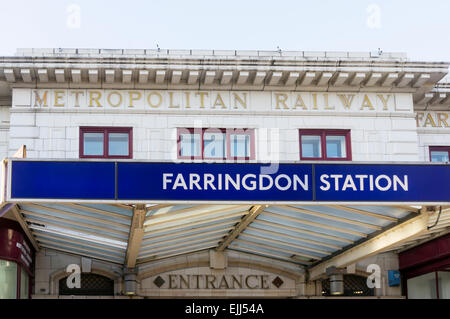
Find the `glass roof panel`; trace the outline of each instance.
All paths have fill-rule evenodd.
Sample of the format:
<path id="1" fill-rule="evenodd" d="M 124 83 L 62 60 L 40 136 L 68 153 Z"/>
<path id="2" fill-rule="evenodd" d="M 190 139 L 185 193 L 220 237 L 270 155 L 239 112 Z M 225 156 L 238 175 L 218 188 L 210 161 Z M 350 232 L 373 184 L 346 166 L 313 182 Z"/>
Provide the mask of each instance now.
<path id="1" fill-rule="evenodd" d="M 339 221 L 332 220 L 327 218 L 300 213 L 279 207 L 270 207 L 264 210 L 270 212 L 271 212 L 283 215 L 283 216 L 287 216 L 301 220 L 328 225 L 333 227 L 342 228 L 346 230 L 355 231 L 363 233 L 368 234 L 374 231 L 374 229 L 358 225 L 351 224 Z"/>
<path id="2" fill-rule="evenodd" d="M 375 213 L 397 218 L 401 218 L 405 217 L 411 213 L 411 212 L 406 210 L 402 208 L 393 207 L 379 206 L 372 206 L 348 205 L 344 205 L 351 208 L 360 209 Z"/>
<path id="3" fill-rule="evenodd" d="M 101 220 L 106 220 L 110 221 L 124 224 L 129 226 L 131 223 L 131 218 L 127 220 L 119 217 L 116 218 L 108 215 L 103 215 L 99 213 L 95 213 L 67 205 L 62 204 L 44 203 L 40 203 L 39 206 L 52 208 L 67 212 L 73 213 L 77 214 L 81 216 L 86 216 L 100 219 Z M 38 206 L 29 206 L 26 204 L 20 204 L 21 208 L 26 209 L 24 210 L 34 211 L 33 209 Z"/>
<path id="4" fill-rule="evenodd" d="M 46 210 L 45 207 L 37 207 L 33 206 L 27 207 L 25 204 L 22 208 L 32 213 L 34 212 L 42 214 L 48 216 L 49 219 L 52 220 L 52 217 L 56 217 L 61 218 L 68 222 L 72 221 L 75 222 L 83 222 L 83 223 L 95 226 L 104 227 L 112 229 L 119 231 L 125 231 L 129 230 L 129 227 L 123 226 L 124 227 L 113 225 L 108 225 L 99 221 L 93 221 L 88 219 L 84 219 L 81 214 L 79 218 L 78 217 L 66 215 L 62 212 L 58 213 L 51 211 Z M 25 214 L 31 216 L 35 218 L 33 214 L 27 214 L 27 212 L 22 212 Z"/>
<path id="5" fill-rule="evenodd" d="M 194 222 L 207 221 L 215 218 L 226 219 L 228 215 L 235 213 L 239 213 L 240 212 L 235 210 L 236 211 L 232 212 L 212 213 L 209 215 L 205 215 L 189 217 L 181 220 L 174 218 L 170 220 L 164 221 L 163 223 L 159 223 L 155 225 L 148 224 L 144 223 L 144 228 L 145 226 L 146 231 L 151 231 L 151 229 L 159 229 L 163 224 L 165 228 L 166 227 L 182 225 L 188 222 Z M 242 211 L 242 215 L 246 214 Z"/>
<path id="6" fill-rule="evenodd" d="M 89 234 L 69 229 L 58 227 L 48 225 L 44 227 L 31 224 L 28 226 L 35 231 L 39 230 L 43 232 L 48 232 L 52 234 L 60 234 L 65 237 L 71 238 L 75 237 L 82 238 L 88 241 L 99 243 L 105 243 L 110 245 L 114 247 L 125 249 L 127 248 L 127 242 L 125 241 L 114 240 L 100 236 L 96 236 Z"/>
<path id="7" fill-rule="evenodd" d="M 72 241 L 62 240 L 58 240 L 51 238 L 46 237 L 45 235 L 37 234 L 36 233 L 36 237 L 38 241 L 46 240 L 47 241 L 52 243 L 53 244 L 57 244 L 61 246 L 62 247 L 67 244 L 71 246 L 73 246 L 80 250 L 87 249 L 90 251 L 93 251 L 100 254 L 105 253 L 109 255 L 114 255 L 118 257 L 123 258 L 125 257 L 125 253 L 123 252 L 120 253 L 115 251 L 109 251 L 111 250 L 105 251 L 104 249 L 100 248 L 82 245 L 78 243 Z M 67 247 L 66 249 L 72 249 L 72 247 Z"/>
<path id="8" fill-rule="evenodd" d="M 266 237 L 270 239 L 285 242 L 289 244 L 290 243 L 297 245 L 304 246 L 309 248 L 323 250 L 329 252 L 327 253 L 331 253 L 339 249 L 334 248 L 331 248 L 326 246 L 322 246 L 317 244 L 313 244 L 308 242 L 301 241 L 301 239 L 297 240 L 294 240 L 290 238 L 286 238 L 281 235 L 283 234 L 277 235 L 270 235 L 266 233 L 260 231 L 259 232 L 257 228 L 248 228 L 241 234 L 247 234 L 254 235 L 262 237 Z"/>
<path id="9" fill-rule="evenodd" d="M 182 254 L 194 251 L 208 248 L 217 246 L 217 241 L 208 241 L 203 243 L 199 242 L 194 245 L 188 245 L 187 247 L 183 247 L 174 249 L 167 250 L 165 253 L 164 251 L 158 252 L 140 253 L 137 258 L 147 258 L 152 256 L 159 257 L 163 257 L 165 256 L 179 253 Z"/>
<path id="10" fill-rule="evenodd" d="M 312 231 L 324 234 L 343 238 L 354 241 L 361 239 L 361 237 L 348 233 L 340 232 L 320 227 L 303 224 L 299 221 L 300 222 L 295 222 L 287 220 L 266 215 L 263 213 L 257 217 L 257 220 L 263 220 L 293 227 L 298 227 L 298 228 Z"/>
<path id="11" fill-rule="evenodd" d="M 196 226 L 190 225 L 182 226 L 178 228 L 165 231 L 161 232 L 159 231 L 155 232 L 151 230 L 145 232 L 144 236 L 144 240 L 166 235 L 179 232 L 180 231 L 194 231 L 201 227 L 213 226 L 218 224 L 227 223 L 227 225 L 217 227 L 228 227 L 228 225 L 234 225 L 242 219 L 238 216 L 231 217 L 222 219 L 214 221 L 206 220 L 195 225 Z M 155 230 L 159 230 L 156 227 Z M 158 228 L 161 229 L 161 226 Z"/>
<path id="12" fill-rule="evenodd" d="M 166 251 L 185 249 L 189 249 L 189 247 L 194 246 L 196 246 L 205 243 L 217 243 L 218 240 L 222 238 L 223 237 L 219 234 L 213 238 L 201 239 L 193 242 L 189 242 L 175 243 L 174 245 L 170 244 L 170 248 L 167 246 L 163 248 L 157 248 L 141 249 L 139 255 L 143 254 L 147 254 L 151 253 L 154 254 L 164 253 Z"/>
<path id="13" fill-rule="evenodd" d="M 65 251 L 69 251 L 76 254 L 84 256 L 88 255 L 96 257 L 100 259 L 104 259 L 116 262 L 122 264 L 123 262 L 123 258 L 105 256 L 104 254 L 92 252 L 87 252 L 83 250 L 79 249 L 71 248 L 64 247 L 63 245 L 55 244 L 46 244 L 42 243 L 43 246 L 50 246 L 55 249 L 60 249 Z"/>
<path id="14" fill-rule="evenodd" d="M 133 210 L 131 206 L 129 209 L 124 207 L 112 205 L 104 204 L 94 204 L 84 203 L 82 204 L 77 204 L 80 206 L 84 206 L 107 211 L 115 213 L 126 216 L 132 217 L 133 213 Z"/>
<path id="15" fill-rule="evenodd" d="M 172 213 L 164 214 L 160 215 L 162 216 L 153 215 L 147 220 L 144 223 L 145 226 L 150 225 L 155 222 L 171 221 L 176 220 L 182 218 L 189 218 L 189 216 L 194 216 L 198 214 L 210 212 L 212 216 L 219 213 L 213 212 L 218 210 L 227 209 L 223 211 L 222 210 L 221 214 L 229 214 L 242 211 L 244 215 L 245 207 L 239 207 L 227 205 L 202 205 L 195 209 L 187 212 L 181 212 L 177 214 L 170 214 Z M 203 214 L 201 218 L 205 218 Z M 156 217 L 158 218 L 151 218 Z"/>
<path id="16" fill-rule="evenodd" d="M 126 248 L 126 243 L 120 247 L 104 244 L 106 243 L 92 240 L 85 240 L 87 239 L 71 236 L 65 236 L 57 233 L 51 232 L 46 232 L 38 229 L 34 229 L 33 231 L 33 235 L 35 235 L 45 237 L 49 235 L 50 235 L 57 238 L 67 242 L 76 242 L 80 244 L 84 243 L 88 245 L 91 243 L 93 243 L 98 246 L 105 247 L 105 249 L 113 248 L 115 249 L 119 249 L 125 252 L 127 247 Z"/>
<path id="17" fill-rule="evenodd" d="M 254 242 L 257 244 L 262 244 L 268 248 L 277 250 L 280 249 L 291 251 L 292 251 L 292 255 L 300 255 L 305 254 L 315 256 L 319 258 L 322 258 L 328 255 L 324 253 L 319 253 L 314 251 L 298 248 L 288 244 L 288 243 L 284 244 L 280 244 L 271 242 L 265 239 L 255 239 L 251 237 L 249 237 L 245 234 L 243 233 L 242 232 L 238 238 L 244 240 L 252 242 Z"/>
<path id="18" fill-rule="evenodd" d="M 28 217 L 28 216 L 34 220 L 42 222 L 45 224 L 46 222 L 61 226 L 65 228 L 77 229 L 82 231 L 84 230 L 113 237 L 120 239 L 123 239 L 128 240 L 128 235 L 123 235 L 115 233 L 112 233 L 88 227 L 71 224 L 67 222 L 62 222 L 53 220 L 50 218 L 45 218 L 28 215 L 24 215 Z"/>
<path id="19" fill-rule="evenodd" d="M 340 210 L 333 207 L 317 205 L 315 206 L 304 206 L 292 205 L 293 207 L 297 207 L 303 209 L 326 214 L 331 216 L 340 217 L 353 220 L 362 222 L 383 227 L 387 226 L 392 222 L 387 220 L 370 216 L 349 212 L 344 210 Z"/>
<path id="20" fill-rule="evenodd" d="M 270 226 L 259 223 L 257 219 L 250 225 L 252 229 L 253 228 L 258 229 L 258 228 L 270 231 L 287 234 L 292 236 L 296 236 L 296 237 L 314 240 L 320 242 L 338 246 L 343 247 L 349 244 L 348 242 L 336 240 L 331 239 L 313 235 L 309 234 L 302 234 L 302 233 L 284 229 L 279 227 L 274 223 Z M 301 228 L 297 229 L 301 230 Z"/>
<path id="21" fill-rule="evenodd" d="M 231 224 L 220 226 L 212 226 L 207 228 L 187 230 L 179 233 L 175 233 L 174 235 L 165 236 L 160 234 L 157 234 L 160 236 L 156 236 L 144 238 L 142 244 L 162 242 L 178 238 L 184 238 L 187 236 L 191 236 L 193 235 L 206 233 L 214 231 L 222 231 L 226 232 L 233 228 L 234 224 L 229 223 Z"/>
<path id="22" fill-rule="evenodd" d="M 188 241 L 192 244 L 196 244 L 197 242 L 201 242 L 203 238 L 209 237 L 222 238 L 228 233 L 227 231 L 219 230 L 218 231 L 206 234 L 203 237 L 202 233 L 198 234 L 198 236 L 186 239 L 182 237 L 177 239 L 173 241 L 166 241 L 168 240 L 157 242 L 147 241 L 146 243 L 142 242 L 141 248 L 142 250 L 153 249 L 162 248 L 166 247 L 170 245 L 182 244 Z M 152 245 L 149 247 L 144 247 L 147 245 Z"/>
<path id="23" fill-rule="evenodd" d="M 183 209 L 190 208 L 197 206 L 200 206 L 198 205 L 172 205 L 174 206 L 161 207 L 163 208 L 155 209 L 151 209 L 148 211 L 146 216 L 160 215 L 163 214 L 175 212 Z"/>
<path id="24" fill-rule="evenodd" d="M 266 252 L 269 256 L 273 255 L 288 259 L 289 261 L 293 254 L 289 254 L 284 252 L 277 251 L 276 249 L 270 249 L 269 247 L 265 248 L 254 246 L 248 243 L 234 242 L 233 241 L 231 245 L 230 243 L 230 247 L 241 249 L 245 251 L 251 253 L 258 254 L 260 253 L 251 252 L 251 250 L 254 250 L 260 252 Z"/>

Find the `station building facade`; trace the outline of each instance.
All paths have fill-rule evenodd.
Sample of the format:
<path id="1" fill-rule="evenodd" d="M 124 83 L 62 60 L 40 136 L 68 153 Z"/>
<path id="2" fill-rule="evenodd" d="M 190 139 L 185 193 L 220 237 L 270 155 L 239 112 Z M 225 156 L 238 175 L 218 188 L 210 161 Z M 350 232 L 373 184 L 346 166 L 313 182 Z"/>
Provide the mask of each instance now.
<path id="1" fill-rule="evenodd" d="M 446 80 L 449 63 L 411 61 L 402 53 L 244 51 L 57 49 L 19 49 L 15 56 L 0 58 L 0 155 L 5 158 L 3 180 L 6 185 L 7 167 L 14 157 L 36 160 L 65 161 L 115 161 L 185 163 L 265 163 L 267 180 L 240 179 L 241 188 L 302 186 L 305 181 L 270 178 L 279 163 L 448 163 L 450 152 L 450 85 Z M 380 298 L 450 298 L 449 190 L 448 199 L 434 203 L 356 204 L 337 201 L 326 204 L 300 203 L 276 204 L 202 201 L 108 202 L 8 201 L 4 196 L 0 213 L 0 298 L 163 298 L 222 297 L 319 298 L 341 297 Z M 383 189 L 405 186 L 405 180 L 362 178 L 350 181 L 335 177 L 328 180 L 329 188 L 363 188 L 368 186 Z M 194 175 L 187 180 L 167 175 L 167 191 L 185 187 L 201 189 L 219 187 L 218 181 Z M 82 288 L 69 288 L 67 279 L 78 265 Z M 236 179 L 224 177 L 220 184 L 236 188 Z"/>

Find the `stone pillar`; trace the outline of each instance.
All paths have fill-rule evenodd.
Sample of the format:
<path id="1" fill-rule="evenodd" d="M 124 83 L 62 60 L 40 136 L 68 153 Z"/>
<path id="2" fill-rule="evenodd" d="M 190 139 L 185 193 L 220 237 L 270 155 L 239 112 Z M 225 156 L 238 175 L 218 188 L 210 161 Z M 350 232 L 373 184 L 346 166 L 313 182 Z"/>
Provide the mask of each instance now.
<path id="1" fill-rule="evenodd" d="M 222 251 L 211 250 L 209 251 L 210 263 L 210 268 L 215 269 L 222 270 L 226 268 L 227 266 L 227 257 L 226 252 Z"/>

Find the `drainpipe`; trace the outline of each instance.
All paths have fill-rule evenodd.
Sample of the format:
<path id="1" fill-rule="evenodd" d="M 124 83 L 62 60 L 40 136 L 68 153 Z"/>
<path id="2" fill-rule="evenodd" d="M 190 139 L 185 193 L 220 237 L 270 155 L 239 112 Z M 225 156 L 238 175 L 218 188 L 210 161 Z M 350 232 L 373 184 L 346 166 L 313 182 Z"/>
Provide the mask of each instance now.
<path id="1" fill-rule="evenodd" d="M 344 293 L 344 279 L 343 274 L 345 273 L 345 269 L 343 269 L 337 268 L 333 266 L 326 269 L 326 274 L 329 278 L 330 282 L 330 294 L 333 295 L 337 296 L 345 294 Z"/>
<path id="2" fill-rule="evenodd" d="M 130 296 L 135 296 L 137 293 L 137 275 L 135 271 L 135 269 L 131 269 L 127 268 L 124 271 L 124 291 L 125 295 Z"/>

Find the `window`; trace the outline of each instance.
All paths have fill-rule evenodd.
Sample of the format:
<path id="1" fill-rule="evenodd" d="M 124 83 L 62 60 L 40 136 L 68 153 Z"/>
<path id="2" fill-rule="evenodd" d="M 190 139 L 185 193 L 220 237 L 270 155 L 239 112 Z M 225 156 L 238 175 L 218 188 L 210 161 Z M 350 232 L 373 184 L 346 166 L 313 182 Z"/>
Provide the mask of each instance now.
<path id="1" fill-rule="evenodd" d="M 0 299 L 17 299 L 17 284 L 18 278 L 17 274 L 18 268 L 16 263 L 10 261 L 4 260 L 0 260 Z"/>
<path id="2" fill-rule="evenodd" d="M 28 299 L 29 295 L 29 276 L 25 270 L 21 266 L 21 271 L 20 290 L 20 299 Z"/>
<path id="3" fill-rule="evenodd" d="M 407 280 L 407 293 L 409 299 L 450 299 L 450 271 L 435 271 L 411 278 Z"/>
<path id="4" fill-rule="evenodd" d="M 338 296 L 374 296 L 375 290 L 374 288 L 369 288 L 367 285 L 367 278 L 362 276 L 350 274 L 346 274 L 343 276 L 344 282 L 344 293 Z M 330 279 L 322 280 L 322 296 L 336 296 L 331 294 L 330 287 L 330 281 Z"/>
<path id="5" fill-rule="evenodd" d="M 450 146 L 431 146 L 429 147 L 430 155 L 430 161 L 433 162 L 449 162 L 450 154 Z"/>
<path id="6" fill-rule="evenodd" d="M 178 158 L 183 159 L 254 159 L 254 129 L 226 129 L 210 128 L 206 129 L 178 128 Z"/>
<path id="7" fill-rule="evenodd" d="M 299 130 L 300 144 L 300 160 L 326 160 L 330 161 L 347 160 L 351 160 L 351 147 L 350 130 L 332 130 L 308 129 L 308 130 Z"/>
<path id="8" fill-rule="evenodd" d="M 132 158 L 132 128 L 126 127 L 80 127 L 80 158 Z"/>
<path id="9" fill-rule="evenodd" d="M 81 273 L 81 288 L 67 288 L 67 277 L 63 278 L 59 280 L 59 295 L 74 295 L 97 296 L 110 296 L 114 295 L 114 280 L 101 275 L 94 274 L 90 273 Z"/>

